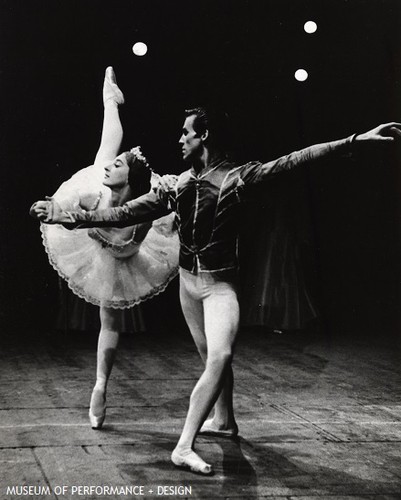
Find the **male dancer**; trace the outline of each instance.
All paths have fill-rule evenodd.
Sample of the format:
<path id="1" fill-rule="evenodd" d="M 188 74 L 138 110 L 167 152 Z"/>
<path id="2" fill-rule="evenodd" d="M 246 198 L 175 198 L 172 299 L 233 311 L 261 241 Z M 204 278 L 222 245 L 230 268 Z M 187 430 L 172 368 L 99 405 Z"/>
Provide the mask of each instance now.
<path id="1" fill-rule="evenodd" d="M 237 427 L 234 417 L 232 402 L 233 376 L 231 367 L 234 347 L 239 325 L 239 309 L 237 293 L 238 251 L 238 220 L 241 208 L 241 202 L 245 200 L 252 186 L 269 181 L 276 176 L 320 159 L 351 156 L 355 147 L 373 143 L 389 143 L 401 136 L 401 123 L 390 123 L 381 125 L 365 133 L 340 140 L 312 146 L 264 164 L 257 162 L 238 165 L 228 161 L 218 135 L 221 131 L 216 125 L 213 115 L 202 108 L 187 110 L 180 140 L 183 159 L 192 166 L 176 179 L 168 176 L 158 189 L 118 207 L 95 211 L 81 212 L 74 211 L 64 212 L 52 200 L 37 202 L 34 209 L 36 216 L 46 223 L 60 223 L 68 227 L 114 226 L 120 227 L 156 219 L 175 210 L 180 242 L 180 298 L 184 314 L 195 343 L 205 364 L 205 368 L 191 395 L 189 408 L 182 433 L 171 457 L 174 464 L 202 474 L 210 474 L 213 468 L 193 451 L 196 433 L 206 431 L 236 436 Z M 204 421 L 216 402 L 213 420 Z"/>

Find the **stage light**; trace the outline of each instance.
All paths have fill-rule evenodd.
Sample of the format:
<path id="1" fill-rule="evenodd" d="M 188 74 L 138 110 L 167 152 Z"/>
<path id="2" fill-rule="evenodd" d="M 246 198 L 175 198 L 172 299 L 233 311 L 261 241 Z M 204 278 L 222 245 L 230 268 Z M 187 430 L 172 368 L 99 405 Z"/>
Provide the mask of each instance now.
<path id="1" fill-rule="evenodd" d="M 313 21 L 307 21 L 304 25 L 304 29 L 306 33 L 311 34 L 316 32 L 317 28 L 317 24 Z"/>
<path id="2" fill-rule="evenodd" d="M 144 56 L 147 52 L 147 46 L 145 43 L 141 42 L 136 42 L 133 46 L 132 48 L 133 52 L 136 56 Z"/>
<path id="3" fill-rule="evenodd" d="M 294 75 L 296 80 L 299 81 L 304 81 L 308 78 L 308 74 L 306 70 L 302 69 L 298 69 L 295 73 Z"/>

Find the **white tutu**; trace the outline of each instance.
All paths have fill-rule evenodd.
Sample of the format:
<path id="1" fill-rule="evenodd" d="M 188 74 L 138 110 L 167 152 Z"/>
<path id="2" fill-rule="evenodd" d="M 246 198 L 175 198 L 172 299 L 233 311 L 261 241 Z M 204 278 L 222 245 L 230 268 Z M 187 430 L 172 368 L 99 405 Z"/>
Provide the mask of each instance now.
<path id="1" fill-rule="evenodd" d="M 174 213 L 154 222 L 144 238 L 136 235 L 137 230 L 142 234 L 147 231 L 143 224 L 124 229 L 104 228 L 80 229 L 68 230 L 60 225 L 41 224 L 42 239 L 51 264 L 76 295 L 95 305 L 120 309 L 128 308 L 148 299 L 165 290 L 170 281 L 177 275 L 178 269 L 179 241 L 177 232 L 173 230 Z M 89 209 L 110 207 L 111 191 L 102 184 L 103 172 L 98 166 L 91 166 L 77 172 L 67 181 L 63 183 L 54 195 L 54 199 L 65 209 L 76 209 L 83 203 Z"/>

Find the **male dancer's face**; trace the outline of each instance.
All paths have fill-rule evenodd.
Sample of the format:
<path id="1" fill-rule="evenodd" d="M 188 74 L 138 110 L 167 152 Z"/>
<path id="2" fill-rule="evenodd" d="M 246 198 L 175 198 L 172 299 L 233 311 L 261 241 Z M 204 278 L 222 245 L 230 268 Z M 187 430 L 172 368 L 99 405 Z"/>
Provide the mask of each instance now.
<path id="1" fill-rule="evenodd" d="M 195 118 L 195 115 L 189 115 L 185 120 L 182 130 L 182 134 L 179 140 L 179 144 L 181 144 L 182 148 L 182 153 L 184 161 L 193 161 L 201 156 L 203 142 L 201 138 L 198 134 L 194 129 L 193 126 Z"/>

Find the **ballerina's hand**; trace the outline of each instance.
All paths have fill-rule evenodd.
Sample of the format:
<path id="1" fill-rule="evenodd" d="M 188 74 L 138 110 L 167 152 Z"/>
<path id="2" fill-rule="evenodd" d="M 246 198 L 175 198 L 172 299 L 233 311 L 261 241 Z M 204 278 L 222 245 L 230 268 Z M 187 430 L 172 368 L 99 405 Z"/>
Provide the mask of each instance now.
<path id="1" fill-rule="evenodd" d="M 176 184 L 177 184 L 178 176 L 169 174 L 165 174 L 167 175 L 160 176 L 158 181 L 158 187 L 159 191 L 160 189 L 167 193 L 168 193 L 175 190 Z"/>
<path id="2" fill-rule="evenodd" d="M 151 184 L 151 190 L 157 194 L 158 196 L 162 196 L 164 194 L 169 193 L 175 190 L 175 187 L 179 176 L 167 174 L 162 176 L 152 171 Z"/>

